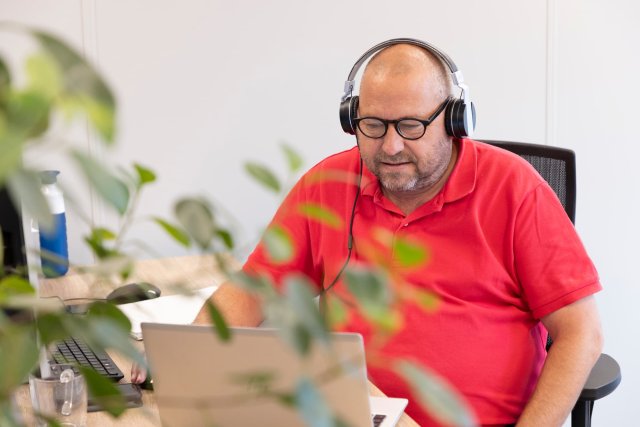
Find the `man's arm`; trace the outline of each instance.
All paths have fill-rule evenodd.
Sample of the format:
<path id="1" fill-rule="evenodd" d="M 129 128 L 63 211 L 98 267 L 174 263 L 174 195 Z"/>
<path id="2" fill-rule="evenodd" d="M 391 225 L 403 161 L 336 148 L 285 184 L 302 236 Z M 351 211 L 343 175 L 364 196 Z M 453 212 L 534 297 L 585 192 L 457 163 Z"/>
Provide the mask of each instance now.
<path id="1" fill-rule="evenodd" d="M 216 307 L 222 315 L 229 326 L 254 327 L 259 325 L 263 319 L 263 315 L 260 301 L 256 296 L 237 286 L 230 282 L 225 282 L 214 292 L 210 300 Z M 196 324 L 210 324 L 211 322 L 206 306 L 203 306 L 193 323 Z"/>
<path id="2" fill-rule="evenodd" d="M 571 411 L 590 373 L 602 350 L 603 342 L 602 333 L 594 297 L 589 296 L 562 308 L 542 318 L 542 322 L 553 339 L 553 344 L 550 349 L 537 385 L 517 424 L 518 427 L 535 426 L 561 426 Z"/>
<path id="3" fill-rule="evenodd" d="M 245 291 L 239 287 L 229 282 L 225 282 L 212 295 L 211 300 L 223 316 L 226 322 L 230 326 L 257 326 L 262 322 L 263 318 L 260 301 L 253 295 Z M 147 376 L 146 370 L 133 362 L 131 370 L 131 383 L 140 383 L 144 382 Z M 210 324 L 211 322 L 206 306 L 203 306 L 193 323 L 196 324 Z"/>

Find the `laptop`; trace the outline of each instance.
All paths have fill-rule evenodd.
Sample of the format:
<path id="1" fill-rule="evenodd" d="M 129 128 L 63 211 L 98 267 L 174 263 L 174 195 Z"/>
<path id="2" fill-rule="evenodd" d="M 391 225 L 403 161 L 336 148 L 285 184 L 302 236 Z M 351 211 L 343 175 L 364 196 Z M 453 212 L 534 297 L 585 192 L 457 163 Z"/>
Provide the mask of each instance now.
<path id="1" fill-rule="evenodd" d="M 408 403 L 407 399 L 391 398 L 369 398 L 363 340 L 359 334 L 345 333 L 331 333 L 333 351 L 329 351 L 319 343 L 315 343 L 309 356 L 302 359 L 283 341 L 275 329 L 263 328 L 232 328 L 232 339 L 227 342 L 221 341 L 209 326 L 142 323 L 143 340 L 154 383 L 154 394 L 163 426 L 249 426 L 274 427 L 307 425 L 296 408 L 282 403 L 277 397 L 293 391 L 301 377 L 311 378 L 334 415 L 350 427 L 372 427 L 375 414 L 379 420 L 378 427 L 391 427 L 395 425 Z"/>

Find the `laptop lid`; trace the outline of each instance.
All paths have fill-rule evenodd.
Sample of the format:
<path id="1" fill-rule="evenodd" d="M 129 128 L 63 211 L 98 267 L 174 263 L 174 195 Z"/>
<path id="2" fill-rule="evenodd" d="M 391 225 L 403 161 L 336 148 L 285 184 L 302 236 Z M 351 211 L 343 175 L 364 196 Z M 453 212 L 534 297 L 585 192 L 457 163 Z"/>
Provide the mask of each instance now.
<path id="1" fill-rule="evenodd" d="M 300 377 L 305 376 L 311 378 L 334 414 L 350 426 L 371 426 L 371 411 L 362 336 L 355 334 L 332 334 L 333 353 L 316 343 L 309 357 L 302 359 L 281 339 L 276 330 L 264 328 L 232 328 L 232 339 L 228 342 L 220 341 L 209 326 L 175 325 L 143 323 L 142 327 L 145 349 L 154 381 L 154 393 L 163 425 L 170 426 L 282 426 L 306 425 L 295 408 L 282 403 L 276 396 L 293 392 Z"/>

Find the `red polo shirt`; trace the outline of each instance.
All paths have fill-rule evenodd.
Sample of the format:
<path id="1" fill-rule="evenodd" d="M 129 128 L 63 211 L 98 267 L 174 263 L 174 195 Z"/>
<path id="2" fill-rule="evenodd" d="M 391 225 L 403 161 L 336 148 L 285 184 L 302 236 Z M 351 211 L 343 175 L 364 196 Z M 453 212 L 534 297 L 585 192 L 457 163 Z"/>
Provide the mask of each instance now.
<path id="1" fill-rule="evenodd" d="M 351 263 L 384 264 L 388 268 L 401 304 L 402 321 L 399 330 L 380 344 L 370 326 L 362 317 L 352 312 L 343 329 L 363 334 L 369 357 L 368 372 L 372 381 L 389 396 L 408 397 L 410 402 L 407 412 L 421 425 L 438 425 L 419 405 L 405 382 L 392 371 L 395 359 L 407 359 L 425 366 L 448 380 L 465 398 L 481 424 L 515 423 L 533 390 L 545 359 L 546 333 L 538 319 L 601 289 L 596 271 L 554 192 L 526 161 L 515 155 L 472 140 L 459 140 L 459 158 L 447 183 L 434 198 L 406 216 L 383 194 L 376 178 L 365 166 L 353 226 L 354 246 Z M 245 263 L 244 271 L 269 273 L 277 283 L 289 272 L 302 272 L 319 286 L 326 286 L 336 277 L 347 256 L 347 230 L 357 186 L 359 151 L 355 148 L 326 158 L 304 175 L 288 195 L 271 223 L 285 229 L 294 243 L 294 256 L 285 262 L 272 262 L 260 244 Z M 405 266 L 393 252 L 399 239 L 421 245 L 429 256 L 419 265 Z M 343 283 L 339 281 L 330 291 L 351 300 Z M 430 303 L 419 305 L 416 295 L 433 296 Z M 319 205 L 325 212 L 319 216 L 308 213 Z"/>

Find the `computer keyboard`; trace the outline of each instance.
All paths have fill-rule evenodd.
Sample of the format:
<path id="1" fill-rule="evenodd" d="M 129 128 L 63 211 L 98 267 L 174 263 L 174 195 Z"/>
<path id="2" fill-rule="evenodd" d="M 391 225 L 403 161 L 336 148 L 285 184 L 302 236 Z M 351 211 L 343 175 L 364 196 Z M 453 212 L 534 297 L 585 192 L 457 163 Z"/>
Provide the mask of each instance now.
<path id="1" fill-rule="evenodd" d="M 49 361 L 53 373 L 56 374 L 57 365 L 64 364 L 76 364 L 87 367 L 93 368 L 96 372 L 116 382 L 125 376 L 107 353 L 90 348 L 87 344 L 78 339 L 69 338 L 57 343 L 52 353 L 52 360 Z M 74 371 L 78 373 L 77 367 L 73 367 Z"/>

